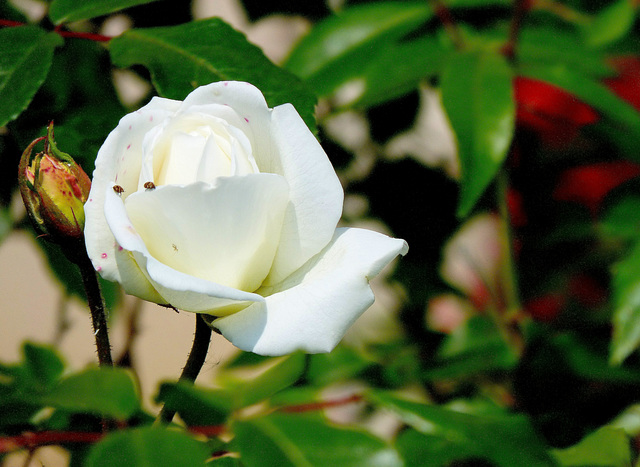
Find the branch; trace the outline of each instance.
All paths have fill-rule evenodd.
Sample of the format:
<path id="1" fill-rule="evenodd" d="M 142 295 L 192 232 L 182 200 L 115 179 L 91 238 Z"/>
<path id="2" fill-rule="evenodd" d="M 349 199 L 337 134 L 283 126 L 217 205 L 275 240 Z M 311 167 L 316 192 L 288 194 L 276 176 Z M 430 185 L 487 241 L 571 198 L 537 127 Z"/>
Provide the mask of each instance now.
<path id="1" fill-rule="evenodd" d="M 106 42 L 110 41 L 114 37 L 93 33 L 66 31 L 62 30 L 61 26 L 57 26 L 53 31 L 54 32 L 62 37 L 71 38 L 83 39 L 90 40 L 96 42 Z M 28 24 L 26 23 L 10 20 L 0 19 L 0 27 L 15 27 L 24 26 Z"/>
<path id="2" fill-rule="evenodd" d="M 26 432 L 16 436 L 6 437 L 0 437 L 0 455 L 25 448 L 32 450 L 45 445 L 76 443 L 91 444 L 99 441 L 108 433 L 102 432 L 83 432 L 44 431 L 40 432 Z M 353 395 L 339 399 L 295 405 L 280 407 L 279 411 L 287 413 L 301 413 L 345 405 L 364 400 L 363 396 L 358 394 Z M 210 426 L 191 426 L 186 429 L 191 433 L 211 437 L 221 436 L 227 429 L 225 425 L 212 425 Z"/>
<path id="3" fill-rule="evenodd" d="M 100 441 L 105 435 L 105 433 L 87 432 L 68 432 L 45 431 L 41 432 L 26 432 L 16 436 L 0 438 L 0 454 L 7 453 L 21 449 L 26 448 L 31 450 L 41 446 L 55 444 L 78 443 L 90 444 Z"/>
<path id="4" fill-rule="evenodd" d="M 345 405 L 352 403 L 363 401 L 363 396 L 358 394 L 353 394 L 353 395 L 340 399 L 325 401 L 303 404 L 282 407 L 280 411 L 287 413 L 302 413 L 312 411 L 316 411 L 329 408 Z"/>

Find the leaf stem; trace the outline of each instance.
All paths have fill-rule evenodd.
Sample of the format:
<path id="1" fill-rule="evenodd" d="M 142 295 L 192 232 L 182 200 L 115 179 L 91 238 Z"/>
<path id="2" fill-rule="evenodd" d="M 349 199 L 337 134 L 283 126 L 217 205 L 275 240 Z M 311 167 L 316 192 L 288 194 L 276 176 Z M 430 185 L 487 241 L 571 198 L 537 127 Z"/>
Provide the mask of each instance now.
<path id="1" fill-rule="evenodd" d="M 587 24 L 591 21 L 591 17 L 572 8 L 566 5 L 559 3 L 554 0 L 532 0 L 532 9 L 544 11 L 555 15 L 565 21 L 578 25 L 583 25 Z"/>
<path id="2" fill-rule="evenodd" d="M 516 0 L 510 25 L 508 41 L 503 48 L 502 51 L 504 55 L 509 61 L 513 62 L 515 58 L 515 53 L 522 24 L 526 15 L 532 6 L 532 0 Z"/>
<path id="3" fill-rule="evenodd" d="M 113 366 L 113 362 L 111 354 L 111 348 L 109 340 L 104 301 L 101 291 L 96 272 L 92 264 L 84 250 L 78 256 L 76 263 L 80 269 L 89 307 L 91 312 L 92 323 L 95 337 L 99 363 L 100 366 Z"/>
<path id="4" fill-rule="evenodd" d="M 456 49 L 462 49 L 464 46 L 464 42 L 462 36 L 454 18 L 449 8 L 444 3 L 442 0 L 428 0 L 436 15 L 440 21 L 449 37 Z"/>
<path id="5" fill-rule="evenodd" d="M 205 361 L 211 339 L 212 330 L 200 315 L 196 313 L 196 324 L 193 344 L 186 363 L 180 376 L 179 381 L 188 381 L 193 383 L 197 377 Z M 175 414 L 175 410 L 168 410 L 165 404 L 161 410 L 155 423 L 171 423 Z"/>

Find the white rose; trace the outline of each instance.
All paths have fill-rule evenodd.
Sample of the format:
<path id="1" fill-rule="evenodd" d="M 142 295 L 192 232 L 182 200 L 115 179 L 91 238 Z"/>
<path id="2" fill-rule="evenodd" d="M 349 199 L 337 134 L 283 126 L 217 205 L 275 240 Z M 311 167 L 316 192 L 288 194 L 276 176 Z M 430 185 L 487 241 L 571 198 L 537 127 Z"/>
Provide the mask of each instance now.
<path id="1" fill-rule="evenodd" d="M 216 317 L 211 324 L 239 348 L 265 355 L 281 355 L 300 349 L 313 353 L 331 351 L 357 317 L 373 303 L 374 296 L 367 282 L 397 255 L 407 253 L 407 242 L 363 229 L 336 228 L 342 210 L 343 194 L 341 185 L 323 149 L 290 103 L 269 109 L 260 91 L 246 82 L 220 82 L 198 88 L 182 102 L 157 97 L 137 112 L 126 115 L 109 135 L 98 153 L 91 191 L 85 207 L 87 251 L 97 271 L 107 279 L 120 282 L 126 292 L 146 300 Z"/>

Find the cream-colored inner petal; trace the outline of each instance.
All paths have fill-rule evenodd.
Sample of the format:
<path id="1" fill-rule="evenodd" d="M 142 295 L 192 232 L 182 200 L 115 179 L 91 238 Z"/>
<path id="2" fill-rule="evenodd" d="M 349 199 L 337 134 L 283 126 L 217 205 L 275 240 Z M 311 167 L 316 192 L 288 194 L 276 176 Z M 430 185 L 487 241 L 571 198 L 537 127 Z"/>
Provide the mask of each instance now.
<path id="1" fill-rule="evenodd" d="M 149 144 L 148 149 L 153 160 L 152 164 L 153 180 L 154 186 L 169 185 L 185 185 L 199 181 L 213 183 L 217 177 L 255 173 L 259 172 L 253 156 L 250 141 L 243 132 L 226 121 L 214 116 L 197 113 L 177 115 L 166 125 Z"/>

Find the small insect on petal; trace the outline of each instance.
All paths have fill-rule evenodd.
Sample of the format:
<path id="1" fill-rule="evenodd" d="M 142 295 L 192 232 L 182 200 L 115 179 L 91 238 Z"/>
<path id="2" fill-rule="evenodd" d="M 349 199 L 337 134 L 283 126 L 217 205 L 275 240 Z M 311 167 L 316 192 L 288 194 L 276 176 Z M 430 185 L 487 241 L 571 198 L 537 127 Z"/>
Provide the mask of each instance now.
<path id="1" fill-rule="evenodd" d="M 114 185 L 113 188 L 114 192 L 118 194 L 122 194 L 124 192 L 124 188 L 119 185 Z"/>
<path id="2" fill-rule="evenodd" d="M 144 188 L 148 190 L 152 190 L 156 188 L 155 184 L 153 182 L 149 181 L 144 183 Z"/>

